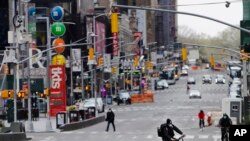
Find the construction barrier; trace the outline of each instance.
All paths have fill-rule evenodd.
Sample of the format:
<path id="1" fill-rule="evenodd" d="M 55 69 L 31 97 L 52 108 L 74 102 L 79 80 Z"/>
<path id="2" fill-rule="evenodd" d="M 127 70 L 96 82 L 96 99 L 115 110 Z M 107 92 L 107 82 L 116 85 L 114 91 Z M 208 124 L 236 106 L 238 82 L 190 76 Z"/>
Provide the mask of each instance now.
<path id="1" fill-rule="evenodd" d="M 132 94 L 131 97 L 131 103 L 141 103 L 154 102 L 154 96 L 152 92 L 152 91 L 147 90 L 142 94 Z"/>

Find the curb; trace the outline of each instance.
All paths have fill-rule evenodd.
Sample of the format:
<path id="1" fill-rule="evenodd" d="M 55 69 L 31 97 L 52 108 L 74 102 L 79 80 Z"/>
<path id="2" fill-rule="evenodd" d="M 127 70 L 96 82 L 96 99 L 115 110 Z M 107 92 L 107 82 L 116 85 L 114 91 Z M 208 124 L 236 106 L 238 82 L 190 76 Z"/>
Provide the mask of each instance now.
<path id="1" fill-rule="evenodd" d="M 0 133 L 0 140 L 3 141 L 22 141 L 31 140 L 31 138 L 27 138 L 26 135 L 26 133 L 20 133 L 22 132 L 18 133 Z"/>
<path id="2" fill-rule="evenodd" d="M 66 124 L 62 126 L 59 128 L 61 131 L 61 132 L 66 131 L 76 130 L 79 129 L 91 126 L 92 125 L 105 121 L 105 116 L 100 116 L 98 117 L 89 119 L 82 121 L 72 123 Z"/>

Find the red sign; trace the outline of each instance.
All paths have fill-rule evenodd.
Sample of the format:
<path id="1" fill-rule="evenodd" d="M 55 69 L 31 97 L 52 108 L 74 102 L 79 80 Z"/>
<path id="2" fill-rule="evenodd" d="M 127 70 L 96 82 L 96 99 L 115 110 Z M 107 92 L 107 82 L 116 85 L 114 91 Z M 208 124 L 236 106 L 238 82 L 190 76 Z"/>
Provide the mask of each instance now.
<path id="1" fill-rule="evenodd" d="M 119 51 L 118 40 L 118 33 L 116 32 L 114 33 L 112 33 L 113 41 L 113 54 L 112 52 L 113 56 L 118 56 Z"/>
<path id="2" fill-rule="evenodd" d="M 103 54 L 103 53 L 105 49 L 106 39 L 105 41 L 106 34 L 105 30 L 105 26 L 104 24 L 100 22 L 96 22 L 95 27 L 96 25 L 96 35 L 98 35 L 96 38 L 96 51 L 101 54 Z"/>
<path id="3" fill-rule="evenodd" d="M 65 66 L 63 65 L 50 65 L 50 80 L 51 78 L 50 87 L 50 115 L 52 116 L 56 116 L 57 112 L 64 111 L 66 111 L 66 79 Z"/>

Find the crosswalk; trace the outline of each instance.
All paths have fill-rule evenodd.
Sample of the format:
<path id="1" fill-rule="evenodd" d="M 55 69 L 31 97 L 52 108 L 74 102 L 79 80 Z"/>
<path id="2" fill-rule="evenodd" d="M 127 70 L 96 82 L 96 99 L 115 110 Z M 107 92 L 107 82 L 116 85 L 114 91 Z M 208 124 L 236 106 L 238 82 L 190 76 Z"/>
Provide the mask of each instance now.
<path id="1" fill-rule="evenodd" d="M 128 140 L 133 140 L 138 139 L 143 140 L 159 140 L 160 138 L 160 136 L 159 138 L 155 132 L 155 134 L 151 133 L 139 132 L 113 132 L 111 129 L 109 132 L 103 131 L 88 131 L 90 132 L 82 131 L 71 131 L 61 132 L 58 134 L 64 134 L 77 135 L 88 136 L 99 135 L 103 137 L 105 139 L 112 138 L 113 140 L 118 139 L 126 138 Z M 218 141 L 220 140 L 220 134 L 216 134 L 212 135 L 208 134 L 186 134 L 185 138 L 185 141 L 197 141 L 201 140 Z M 177 136 L 178 138 L 178 135 Z"/>

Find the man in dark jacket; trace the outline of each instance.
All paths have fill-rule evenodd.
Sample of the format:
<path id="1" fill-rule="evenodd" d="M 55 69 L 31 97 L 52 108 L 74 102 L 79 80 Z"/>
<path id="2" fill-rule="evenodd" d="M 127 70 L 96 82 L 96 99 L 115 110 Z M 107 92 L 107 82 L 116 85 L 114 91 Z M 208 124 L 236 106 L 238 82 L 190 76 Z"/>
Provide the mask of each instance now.
<path id="1" fill-rule="evenodd" d="M 174 131 L 175 131 L 180 134 L 184 136 L 182 131 L 174 125 L 173 125 L 171 120 L 169 119 L 167 119 L 166 123 L 162 124 L 160 128 L 161 128 L 162 136 L 162 141 L 172 141 L 176 140 L 174 137 L 175 133 L 174 135 Z"/>
<path id="2" fill-rule="evenodd" d="M 109 109 L 106 116 L 106 121 L 108 122 L 107 125 L 106 131 L 108 132 L 110 123 L 112 124 L 114 132 L 115 132 L 115 127 L 114 123 L 115 115 L 113 111 L 112 111 L 110 107 Z"/>
<path id="3" fill-rule="evenodd" d="M 225 136 L 228 131 L 229 134 L 229 128 L 231 124 L 232 126 L 232 121 L 225 112 L 223 115 L 223 116 L 219 121 L 219 125 L 221 128 L 221 140 L 223 141 L 225 137 L 228 141 L 229 136 Z"/>

